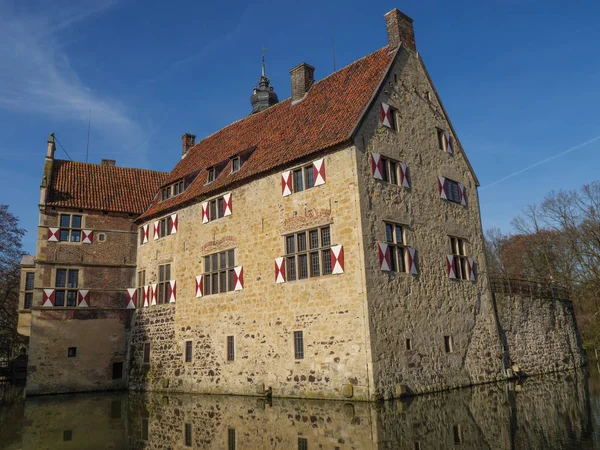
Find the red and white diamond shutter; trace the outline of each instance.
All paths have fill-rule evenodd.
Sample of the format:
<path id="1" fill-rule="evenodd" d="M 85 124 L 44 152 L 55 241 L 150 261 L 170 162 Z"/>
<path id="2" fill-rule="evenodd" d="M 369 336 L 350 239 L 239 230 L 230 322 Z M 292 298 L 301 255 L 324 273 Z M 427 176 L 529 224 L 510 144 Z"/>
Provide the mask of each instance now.
<path id="1" fill-rule="evenodd" d="M 282 186 L 282 195 L 283 197 L 288 196 L 292 194 L 292 182 L 291 171 L 286 171 L 282 173 L 282 178 L 281 182 Z"/>
<path id="2" fill-rule="evenodd" d="M 60 229 L 58 228 L 48 228 L 47 233 L 47 240 L 50 242 L 57 242 L 59 241 L 59 237 Z"/>
<path id="3" fill-rule="evenodd" d="M 409 273 L 412 275 L 418 275 L 418 272 L 416 264 L 416 253 L 415 249 L 411 247 L 407 247 L 408 265 Z"/>
<path id="4" fill-rule="evenodd" d="M 387 243 L 378 242 L 378 252 L 379 266 L 381 270 L 386 271 L 390 271 L 390 254 L 389 249 Z"/>
<path id="5" fill-rule="evenodd" d="M 42 306 L 45 307 L 53 307 L 55 302 L 55 290 L 53 289 L 43 289 L 43 299 Z"/>
<path id="6" fill-rule="evenodd" d="M 155 221 L 154 224 L 154 232 L 153 239 L 158 241 L 159 237 L 160 221 Z"/>
<path id="7" fill-rule="evenodd" d="M 78 307 L 89 307 L 90 305 L 90 295 L 89 290 L 79 290 L 78 293 Z"/>
<path id="8" fill-rule="evenodd" d="M 142 243 L 145 244 L 148 242 L 149 228 L 149 224 L 145 224 L 144 226 L 143 224 L 143 238 Z"/>
<path id="9" fill-rule="evenodd" d="M 321 159 L 314 161 L 313 166 L 314 182 L 314 186 L 324 185 L 326 182 L 325 168 L 324 159 Z"/>
<path id="10" fill-rule="evenodd" d="M 228 216 L 232 214 L 232 193 L 228 193 L 223 196 L 224 204 L 224 211 L 223 216 Z"/>
<path id="11" fill-rule="evenodd" d="M 203 276 L 201 275 L 199 275 L 195 277 L 196 281 L 196 297 L 199 298 L 203 296 Z"/>
<path id="12" fill-rule="evenodd" d="M 157 284 L 152 284 L 151 287 L 151 305 L 157 305 Z"/>
<path id="13" fill-rule="evenodd" d="M 243 273 L 243 267 L 241 266 L 237 266 L 235 267 L 234 268 L 234 289 L 235 291 L 242 290 L 244 286 Z"/>
<path id="14" fill-rule="evenodd" d="M 150 296 L 151 294 L 149 285 L 145 285 L 147 286 L 143 286 L 143 307 L 147 307 L 149 306 Z"/>
<path id="15" fill-rule="evenodd" d="M 445 181 L 445 177 L 439 176 L 438 177 L 438 188 L 439 194 L 441 199 L 443 199 L 447 200 L 446 190 Z"/>
<path id="16" fill-rule="evenodd" d="M 447 273 L 449 279 L 456 279 L 456 268 L 454 255 L 447 255 L 446 259 L 446 263 Z"/>
<path id="17" fill-rule="evenodd" d="M 127 291 L 127 301 L 128 299 L 127 305 L 127 309 L 134 309 L 136 308 L 137 300 L 137 289 L 133 288 L 128 288 Z"/>
<path id="18" fill-rule="evenodd" d="M 404 163 L 400 163 L 400 167 L 401 185 L 402 186 L 406 188 L 410 188 L 410 173 L 409 169 Z"/>
<path id="19" fill-rule="evenodd" d="M 344 273 L 344 251 L 342 245 L 331 246 L 331 254 L 332 274 L 340 274 Z"/>
<path id="20" fill-rule="evenodd" d="M 391 109 L 389 105 L 385 103 L 382 102 L 380 105 L 380 120 L 381 124 L 389 128 L 392 128 L 392 120 Z"/>
<path id="21" fill-rule="evenodd" d="M 176 280 L 170 280 L 169 283 L 169 303 L 175 303 L 176 301 L 176 289 L 177 291 L 176 284 Z"/>
<path id="22" fill-rule="evenodd" d="M 201 204 L 202 208 L 202 223 L 204 224 L 209 222 L 208 201 Z"/>
<path id="23" fill-rule="evenodd" d="M 444 132 L 444 138 L 445 142 L 446 150 L 449 154 L 453 154 L 454 153 L 453 142 L 452 138 L 449 132 L 445 131 L 447 132 Z"/>
<path id="24" fill-rule="evenodd" d="M 467 201 L 465 193 L 465 189 L 464 185 L 460 184 L 459 185 L 459 193 L 460 201 L 461 205 L 466 206 L 467 206 Z"/>
<path id="25" fill-rule="evenodd" d="M 93 242 L 93 231 L 91 230 L 82 230 L 82 241 L 81 239 L 82 244 L 92 244 Z"/>
<path id="26" fill-rule="evenodd" d="M 283 283 L 286 281 L 285 278 L 285 258 L 283 257 L 277 257 L 279 258 L 275 258 L 275 277 L 276 283 Z"/>
<path id="27" fill-rule="evenodd" d="M 373 178 L 381 180 L 383 179 L 382 173 L 383 171 L 381 158 L 379 153 L 373 152 L 370 154 L 371 170 Z"/>
<path id="28" fill-rule="evenodd" d="M 468 262 L 468 280 L 472 281 L 476 281 L 475 268 L 475 263 L 473 259 L 469 257 L 467 260 Z"/>
<path id="29" fill-rule="evenodd" d="M 176 213 L 171 215 L 171 227 L 170 234 L 176 234 L 178 230 L 178 213 L 177 215 Z"/>

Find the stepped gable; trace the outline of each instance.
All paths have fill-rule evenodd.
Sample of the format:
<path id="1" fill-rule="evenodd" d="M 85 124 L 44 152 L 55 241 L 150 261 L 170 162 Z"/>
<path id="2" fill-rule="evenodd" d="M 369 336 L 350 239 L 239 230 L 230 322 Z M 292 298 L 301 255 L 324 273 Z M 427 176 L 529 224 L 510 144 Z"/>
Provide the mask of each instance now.
<path id="1" fill-rule="evenodd" d="M 158 188 L 168 177 L 169 173 L 133 168 L 128 168 L 63 160 L 54 160 L 52 181 L 49 187 L 47 206 L 74 208 L 136 214 L 140 214 L 144 212 L 150 203 Z"/>
<path id="2" fill-rule="evenodd" d="M 200 170 L 199 174 L 183 194 L 159 202 L 158 196 L 138 221 L 143 221 L 220 192 L 232 185 L 274 169 L 284 167 L 294 161 L 350 140 L 354 130 L 374 95 L 398 50 L 390 52 L 387 46 L 362 58 L 315 83 L 302 101 L 292 102 L 291 98 L 235 122 L 197 143 L 177 165 L 171 173 L 166 184 L 173 182 Z M 252 152 L 238 172 L 232 174 L 228 159 L 242 152 Z M 227 164 L 213 183 L 207 184 L 207 168 Z"/>

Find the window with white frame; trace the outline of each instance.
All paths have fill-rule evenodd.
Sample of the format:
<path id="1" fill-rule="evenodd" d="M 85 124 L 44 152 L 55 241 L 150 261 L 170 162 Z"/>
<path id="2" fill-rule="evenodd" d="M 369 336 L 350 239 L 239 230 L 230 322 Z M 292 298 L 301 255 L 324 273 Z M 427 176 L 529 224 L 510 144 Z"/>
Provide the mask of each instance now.
<path id="1" fill-rule="evenodd" d="M 233 248 L 229 250 L 220 252 L 205 256 L 204 261 L 203 288 L 204 290 L 203 295 L 208 295 L 227 292 L 234 290 L 234 280 L 235 252 Z"/>
<path id="2" fill-rule="evenodd" d="M 466 248 L 466 241 L 462 238 L 450 236 L 450 241 L 451 251 L 454 259 L 455 275 L 457 279 L 467 280 L 469 278 L 468 271 L 468 267 L 469 263 Z"/>
<path id="3" fill-rule="evenodd" d="M 82 215 L 68 214 L 60 214 L 60 227 L 59 240 L 63 242 L 81 242 Z"/>
<path id="4" fill-rule="evenodd" d="M 163 265 L 159 265 L 159 277 L 157 289 L 158 289 L 158 304 L 169 303 L 169 290 L 171 275 L 171 264 L 165 264 Z"/>
<path id="5" fill-rule="evenodd" d="M 329 225 L 315 229 L 298 232 L 285 236 L 286 269 L 285 273 L 287 281 L 299 280 L 324 275 L 328 275 L 332 273 L 331 249 L 331 234 Z"/>
<path id="6" fill-rule="evenodd" d="M 77 303 L 77 296 L 79 281 L 79 269 L 71 269 L 57 268 L 55 272 L 55 299 L 54 306 L 59 307 L 75 307 Z"/>
<path id="7" fill-rule="evenodd" d="M 405 230 L 402 225 L 385 222 L 386 243 L 388 244 L 390 259 L 390 271 L 397 272 L 408 272 L 408 268 L 406 262 L 406 255 L 407 247 L 405 241 Z"/>

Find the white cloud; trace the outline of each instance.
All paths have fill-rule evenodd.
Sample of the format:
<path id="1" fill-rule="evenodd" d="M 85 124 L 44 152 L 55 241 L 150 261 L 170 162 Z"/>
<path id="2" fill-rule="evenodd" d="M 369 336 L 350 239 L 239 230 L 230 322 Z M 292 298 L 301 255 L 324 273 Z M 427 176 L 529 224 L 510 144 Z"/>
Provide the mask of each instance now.
<path id="1" fill-rule="evenodd" d="M 62 120 L 86 122 L 91 108 L 94 128 L 106 134 L 121 138 L 129 136 L 136 140 L 142 132 L 138 124 L 129 117 L 125 105 L 114 98 L 100 94 L 83 82 L 70 64 L 69 58 L 60 40 L 60 31 L 107 10 L 114 5 L 115 1 L 87 1 L 67 3 L 56 1 L 51 3 L 51 10 L 36 8 L 35 13 L 17 11 L 15 7 L 0 0 L 0 109 L 48 116 Z"/>

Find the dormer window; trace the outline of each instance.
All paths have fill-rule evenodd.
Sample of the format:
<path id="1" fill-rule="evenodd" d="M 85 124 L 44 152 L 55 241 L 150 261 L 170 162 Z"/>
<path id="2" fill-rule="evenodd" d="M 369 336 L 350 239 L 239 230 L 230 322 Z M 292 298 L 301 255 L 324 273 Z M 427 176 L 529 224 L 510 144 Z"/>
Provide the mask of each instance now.
<path id="1" fill-rule="evenodd" d="M 232 173 L 238 172 L 241 166 L 241 161 L 239 157 L 236 157 L 232 158 Z"/>
<path id="2" fill-rule="evenodd" d="M 207 183 L 210 183 L 214 181 L 215 179 L 215 168 L 211 168 L 207 169 L 208 174 Z"/>
<path id="3" fill-rule="evenodd" d="M 175 196 L 183 193 L 184 191 L 184 184 L 183 180 L 181 180 L 173 185 L 173 195 Z"/>

